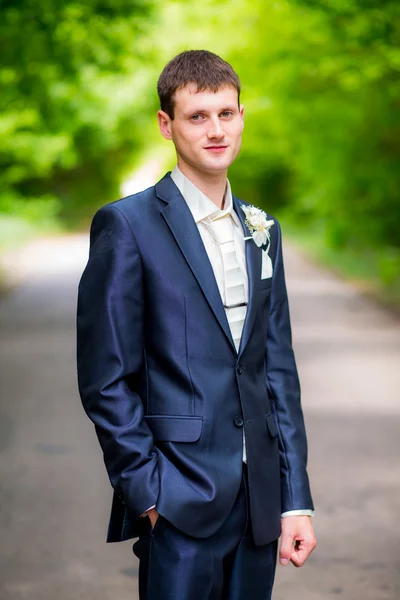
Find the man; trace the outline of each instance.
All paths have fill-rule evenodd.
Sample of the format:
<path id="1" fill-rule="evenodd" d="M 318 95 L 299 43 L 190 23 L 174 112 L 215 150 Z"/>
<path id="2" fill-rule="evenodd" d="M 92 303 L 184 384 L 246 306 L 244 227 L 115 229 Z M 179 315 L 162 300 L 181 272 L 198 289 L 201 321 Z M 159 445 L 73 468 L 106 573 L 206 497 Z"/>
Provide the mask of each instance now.
<path id="1" fill-rule="evenodd" d="M 161 134 L 176 145 L 177 166 L 152 188 L 101 208 L 92 220 L 90 257 L 80 284 L 78 311 L 78 367 L 80 392 L 85 410 L 95 425 L 112 486 L 115 490 L 107 540 L 113 542 L 140 536 L 133 549 L 140 560 L 139 591 L 141 600 L 269 600 L 276 565 L 277 541 L 282 531 L 280 562 L 301 566 L 316 545 L 311 520 L 313 507 L 306 470 L 306 439 L 300 401 L 300 391 L 293 352 L 278 221 L 232 196 L 226 172 L 240 151 L 244 112 L 239 99 L 240 81 L 230 65 L 208 51 L 187 51 L 174 58 L 162 72 L 158 84 L 161 108 L 157 115 Z"/>

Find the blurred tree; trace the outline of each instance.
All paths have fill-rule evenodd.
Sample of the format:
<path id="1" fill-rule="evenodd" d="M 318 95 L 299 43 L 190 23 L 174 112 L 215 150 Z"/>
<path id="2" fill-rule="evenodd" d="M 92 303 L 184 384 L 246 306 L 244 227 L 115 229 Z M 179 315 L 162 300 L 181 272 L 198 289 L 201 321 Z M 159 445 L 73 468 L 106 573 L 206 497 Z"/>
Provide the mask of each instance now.
<path id="1" fill-rule="evenodd" d="M 154 100 L 148 89 L 151 49 L 146 35 L 152 8 L 150 0 L 89 0 L 85 2 L 49 0 L 1 0 L 0 36 L 2 47 L 0 62 L 0 167 L 1 171 L 0 212 L 19 211 L 32 218 L 59 212 L 65 219 L 75 222 L 92 210 L 88 207 L 99 205 L 117 196 L 122 171 L 132 164 L 133 153 L 141 147 L 145 134 L 146 115 Z"/>
<path id="2" fill-rule="evenodd" d="M 170 0 L 152 5 L 150 0 L 89 0 L 85 4 L 69 0 L 0 0 L 2 53 L 0 60 L 0 166 L 1 170 L 0 211 L 21 211 L 31 219 L 58 211 L 64 219 L 77 221 L 93 212 L 94 207 L 118 197 L 118 184 L 137 153 L 155 143 L 156 78 L 168 59 L 186 48 L 208 48 L 230 61 L 241 76 L 246 114 L 243 150 L 229 174 L 237 194 L 294 223 L 296 229 L 323 240 L 321 248 L 330 248 L 335 259 L 341 251 L 351 253 L 372 277 L 378 277 L 400 297 L 400 207 L 398 199 L 400 139 L 399 105 L 400 101 L 400 4 L 392 0 L 229 0 Z"/>

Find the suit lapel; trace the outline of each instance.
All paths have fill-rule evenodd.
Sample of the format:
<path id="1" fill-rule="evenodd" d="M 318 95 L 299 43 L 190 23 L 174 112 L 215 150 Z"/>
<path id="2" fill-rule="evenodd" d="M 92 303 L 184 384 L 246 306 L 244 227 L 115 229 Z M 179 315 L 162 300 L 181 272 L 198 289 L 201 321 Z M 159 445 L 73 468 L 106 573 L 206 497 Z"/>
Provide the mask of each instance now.
<path id="1" fill-rule="evenodd" d="M 166 204 L 162 208 L 161 213 L 172 233 L 179 247 L 203 292 L 218 322 L 236 353 L 235 347 L 217 284 L 212 267 L 196 224 L 188 206 L 178 189 L 168 174 L 155 185 L 156 196 Z"/>
<path id="2" fill-rule="evenodd" d="M 258 293 L 261 275 L 261 249 L 257 247 L 253 240 L 247 240 L 245 243 L 246 263 L 249 283 L 249 301 L 239 349 L 239 356 L 242 354 L 249 340 L 253 327 L 257 310 L 257 305 Z M 242 224 L 245 237 L 252 235 L 245 223 L 245 216 L 243 211 L 240 207 L 241 203 L 237 198 L 233 196 L 233 202 L 234 208 Z"/>

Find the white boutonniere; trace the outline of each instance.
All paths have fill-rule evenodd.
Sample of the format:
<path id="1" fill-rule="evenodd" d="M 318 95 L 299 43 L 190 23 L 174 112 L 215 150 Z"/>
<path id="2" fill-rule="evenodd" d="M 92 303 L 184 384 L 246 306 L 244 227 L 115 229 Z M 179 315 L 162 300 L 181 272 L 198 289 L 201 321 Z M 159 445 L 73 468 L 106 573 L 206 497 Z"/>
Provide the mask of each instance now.
<path id="1" fill-rule="evenodd" d="M 262 247 L 268 243 L 268 246 L 265 252 L 268 253 L 270 242 L 270 229 L 274 223 L 274 220 L 268 220 L 266 213 L 256 207 L 252 206 L 240 205 L 245 215 L 245 222 L 252 235 L 243 239 L 247 240 L 252 239 L 258 247 Z"/>

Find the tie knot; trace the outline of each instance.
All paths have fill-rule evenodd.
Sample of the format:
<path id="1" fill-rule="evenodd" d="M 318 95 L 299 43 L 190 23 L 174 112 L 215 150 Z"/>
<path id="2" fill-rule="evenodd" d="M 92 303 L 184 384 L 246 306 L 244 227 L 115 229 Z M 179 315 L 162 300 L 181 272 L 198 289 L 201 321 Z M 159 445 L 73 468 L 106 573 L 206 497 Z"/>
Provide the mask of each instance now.
<path id="1" fill-rule="evenodd" d="M 231 213 L 228 211 L 218 210 L 210 216 L 211 221 L 214 222 L 224 219 L 230 219 L 231 217 Z"/>
<path id="2" fill-rule="evenodd" d="M 217 243 L 220 244 L 233 241 L 233 224 L 230 213 L 225 214 L 211 220 L 208 225 L 211 233 Z"/>

